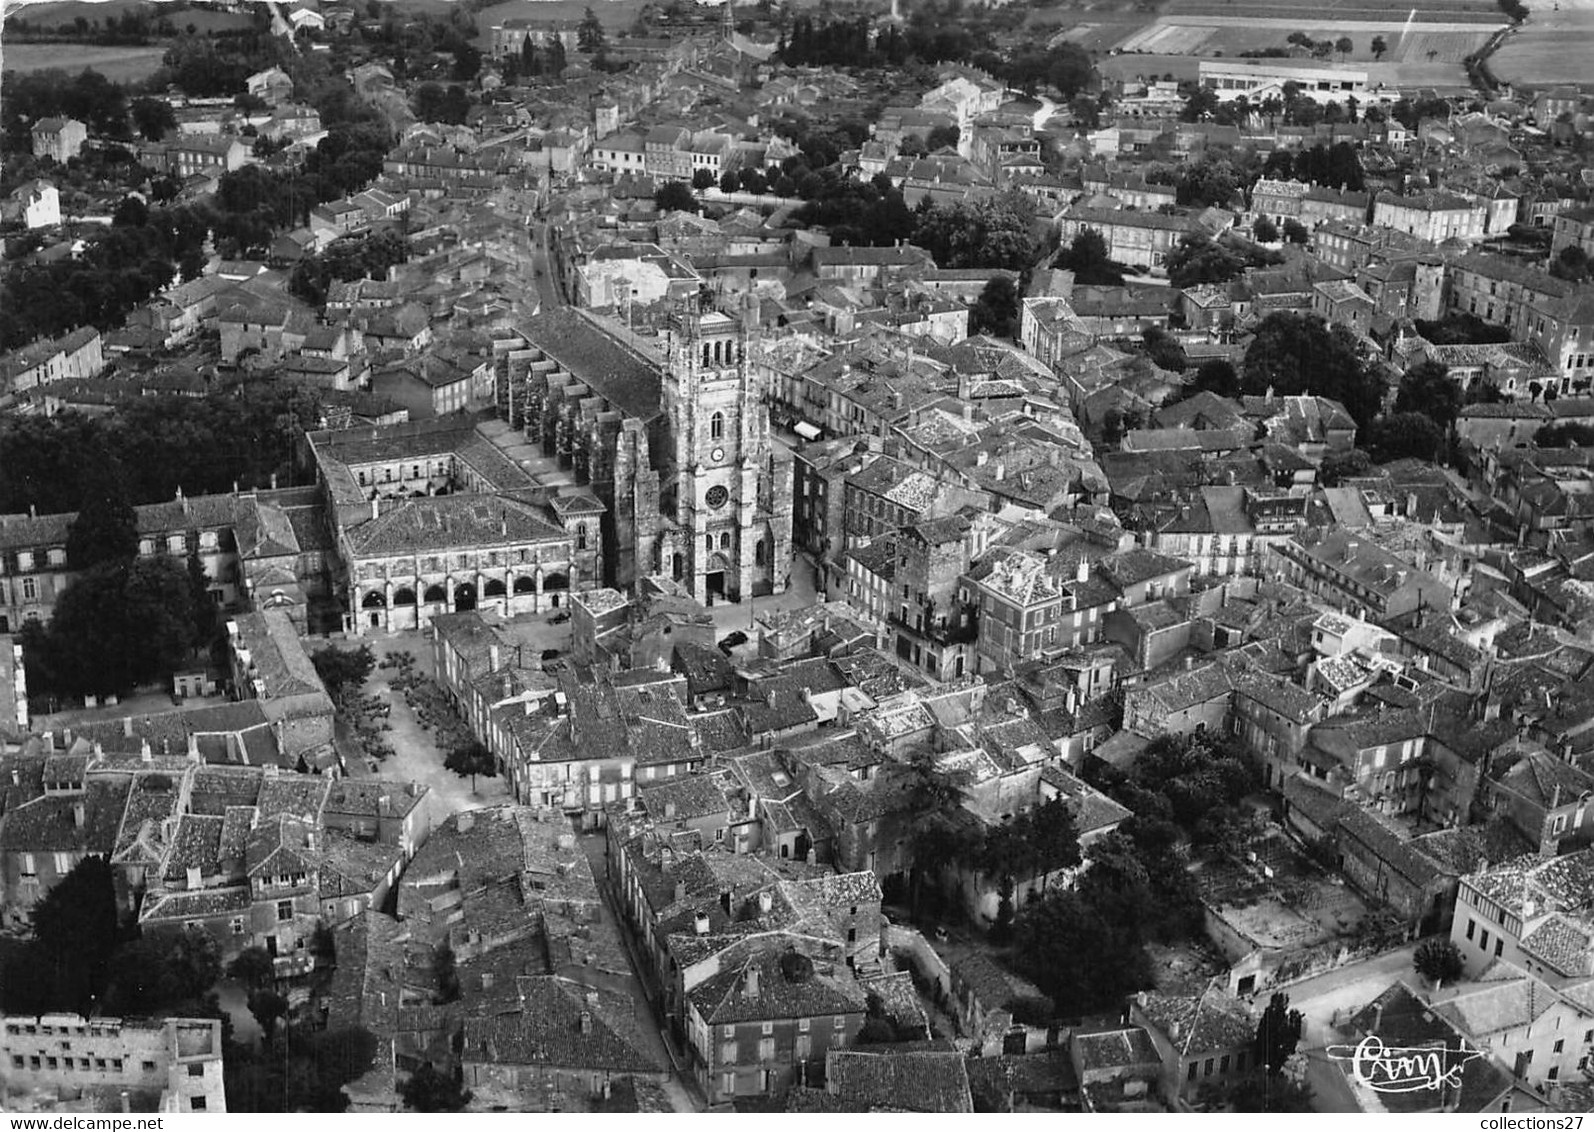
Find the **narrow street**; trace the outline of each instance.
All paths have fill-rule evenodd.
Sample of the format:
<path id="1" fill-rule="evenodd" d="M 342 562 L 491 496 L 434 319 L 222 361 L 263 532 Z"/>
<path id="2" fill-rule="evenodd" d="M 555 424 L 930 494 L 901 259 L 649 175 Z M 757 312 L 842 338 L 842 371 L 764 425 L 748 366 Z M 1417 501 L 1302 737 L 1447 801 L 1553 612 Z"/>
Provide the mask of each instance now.
<path id="1" fill-rule="evenodd" d="M 612 928 L 623 943 L 633 973 L 621 985 L 608 988 L 629 995 L 637 1005 L 637 1029 L 654 1057 L 671 1067 L 671 1075 L 664 1088 L 675 1112 L 702 1112 L 707 1106 L 688 1070 L 685 1051 L 678 1051 L 666 1036 L 664 1020 L 659 1009 L 660 996 L 647 980 L 635 940 L 618 904 L 618 899 L 607 878 L 607 837 L 600 832 L 578 834 L 603 901 L 602 914 L 605 924 Z"/>

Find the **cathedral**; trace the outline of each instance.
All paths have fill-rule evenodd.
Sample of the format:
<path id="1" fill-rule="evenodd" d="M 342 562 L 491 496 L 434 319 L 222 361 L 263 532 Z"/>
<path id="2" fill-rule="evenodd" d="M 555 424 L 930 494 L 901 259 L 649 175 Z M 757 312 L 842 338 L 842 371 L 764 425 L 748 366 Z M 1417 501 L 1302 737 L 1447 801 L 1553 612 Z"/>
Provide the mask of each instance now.
<path id="1" fill-rule="evenodd" d="M 563 307 L 534 316 L 521 327 L 524 347 L 505 352 L 498 377 L 500 410 L 534 445 L 572 471 L 579 487 L 602 503 L 603 584 L 627 590 L 643 577 L 660 573 L 682 583 L 701 601 L 739 600 L 784 591 L 792 565 L 792 467 L 790 453 L 771 438 L 766 389 L 747 359 L 756 319 L 727 315 L 694 296 L 674 311 L 663 334 L 653 341 L 636 338 L 583 312 Z"/>

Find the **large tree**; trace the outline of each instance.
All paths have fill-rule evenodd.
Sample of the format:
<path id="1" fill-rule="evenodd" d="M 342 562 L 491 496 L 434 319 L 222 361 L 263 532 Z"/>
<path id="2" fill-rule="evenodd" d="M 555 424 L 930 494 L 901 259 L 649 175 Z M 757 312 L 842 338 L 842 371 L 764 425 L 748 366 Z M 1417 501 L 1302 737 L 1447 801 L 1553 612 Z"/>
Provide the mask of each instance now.
<path id="1" fill-rule="evenodd" d="M 444 1112 L 459 1112 L 469 1104 L 474 1094 L 463 1088 L 463 1079 L 459 1072 L 445 1073 L 438 1071 L 429 1061 L 413 1072 L 401 1087 L 400 1092 L 406 1109 L 417 1112 L 435 1113 Z"/>
<path id="2" fill-rule="evenodd" d="M 606 33 L 603 25 L 592 8 L 587 7 L 577 30 L 577 46 L 579 51 L 588 54 L 601 53 L 606 47 Z"/>
<path id="3" fill-rule="evenodd" d="M 659 186 L 654 193 L 654 204 L 661 212 L 680 211 L 699 213 L 703 208 L 686 182 L 677 180 L 670 180 Z"/>
<path id="4" fill-rule="evenodd" d="M 127 563 L 137 556 L 139 542 L 136 513 L 127 495 L 125 478 L 115 465 L 101 466 L 101 473 L 92 481 L 76 516 L 68 529 L 66 546 L 68 565 L 75 570 L 85 570 L 102 563 Z"/>
<path id="5" fill-rule="evenodd" d="M 964 770 L 943 768 L 932 752 L 917 752 L 907 762 L 894 763 L 890 773 L 894 779 L 893 788 L 898 791 L 898 809 L 910 819 L 908 846 L 910 857 L 910 904 L 915 917 L 920 913 L 926 883 L 941 876 L 944 871 L 958 863 L 975 843 L 976 833 L 962 802 L 971 776 Z"/>
<path id="6" fill-rule="evenodd" d="M 1396 413 L 1377 418 L 1367 430 L 1366 444 L 1375 459 L 1381 463 L 1410 458 L 1433 462 L 1442 459 L 1445 443 L 1445 432 L 1436 421 L 1424 412 L 1413 411 Z"/>
<path id="7" fill-rule="evenodd" d="M 1210 358 L 1199 366 L 1191 387 L 1192 391 L 1207 391 L 1223 397 L 1230 398 L 1238 396 L 1240 392 L 1239 376 L 1232 363 L 1224 358 Z"/>
<path id="8" fill-rule="evenodd" d="M 1170 284 L 1181 289 L 1204 284 L 1216 284 L 1228 282 L 1243 273 L 1247 265 L 1246 258 L 1228 246 L 1200 235 L 1189 235 L 1182 238 L 1179 245 L 1168 255 L 1167 266 Z"/>
<path id="9" fill-rule="evenodd" d="M 1414 366 L 1403 375 L 1393 407 L 1394 413 L 1420 413 L 1429 417 L 1442 428 L 1447 429 L 1453 424 L 1462 406 L 1463 396 L 1458 384 L 1448 376 L 1448 367 L 1437 361 L 1425 361 Z"/>
<path id="10" fill-rule="evenodd" d="M 1340 401 L 1360 427 L 1365 427 L 1381 410 L 1384 392 L 1382 383 L 1362 355 L 1361 347 L 1355 336 L 1343 326 L 1331 326 L 1317 315 L 1277 311 L 1263 320 L 1246 352 L 1241 371 L 1243 391 L 1252 394 L 1274 393 L 1279 395 L 1312 394 Z"/>
<path id="11" fill-rule="evenodd" d="M 134 123 L 144 140 L 158 143 L 169 132 L 175 131 L 177 124 L 175 113 L 170 103 L 162 99 L 142 97 L 132 100 L 130 111 Z"/>
<path id="12" fill-rule="evenodd" d="M 1105 238 L 1095 229 L 1083 228 L 1074 236 L 1068 248 L 1058 256 L 1058 265 L 1073 272 L 1076 284 L 1089 285 L 1122 286 L 1124 281 L 1123 268 L 1109 257 L 1109 251 Z"/>
<path id="13" fill-rule="evenodd" d="M 1023 194 L 1009 193 L 1000 197 L 933 206 L 920 213 L 912 242 L 929 251 L 939 266 L 952 269 L 991 268 L 1021 270 L 1030 266 L 1036 255 L 1033 205 Z"/>
<path id="14" fill-rule="evenodd" d="M 104 856 L 85 856 L 32 907 L 31 918 L 34 959 L 43 967 L 37 974 L 48 990 L 48 1009 L 89 1011 L 93 1002 L 104 995 L 109 975 L 109 961 L 118 941 L 117 903 L 111 868 Z"/>
<path id="15" fill-rule="evenodd" d="M 1018 335 L 1021 300 L 1017 285 L 1010 275 L 994 275 L 984 287 L 971 312 L 970 334 L 989 334 L 1003 338 L 1014 338 Z"/>
<path id="16" fill-rule="evenodd" d="M 1256 1061 L 1265 1067 L 1271 1076 L 1280 1076 L 1289 1058 L 1296 1052 L 1304 1027 L 1304 1017 L 1300 1011 L 1289 1009 L 1289 996 L 1278 991 L 1271 996 L 1269 1004 L 1259 1020 L 1254 1045 Z"/>
<path id="17" fill-rule="evenodd" d="M 1413 954 L 1413 968 L 1417 973 L 1437 986 L 1457 981 L 1464 972 L 1464 959 L 1458 947 L 1448 939 L 1430 938 L 1419 944 Z"/>
<path id="18" fill-rule="evenodd" d="M 472 793 L 475 793 L 477 776 L 494 776 L 497 772 L 497 764 L 492 752 L 478 740 L 472 740 L 451 750 L 445 760 L 445 768 L 461 776 L 470 776 Z"/>
<path id="19" fill-rule="evenodd" d="M 330 697 L 340 706 L 346 705 L 362 694 L 366 682 L 375 666 L 375 657 L 368 644 L 356 649 L 343 649 L 327 644 L 311 654 L 311 660 Z"/>
<path id="20" fill-rule="evenodd" d="M 185 1010 L 199 1010 L 221 974 L 220 950 L 214 938 L 204 933 L 184 933 L 175 937 L 147 936 L 127 943 L 117 949 L 110 962 L 111 976 L 107 1007 L 117 1013 L 132 1015 L 155 1015 Z"/>
<path id="21" fill-rule="evenodd" d="M 171 558 L 142 558 L 127 564 L 103 563 L 83 572 L 57 601 L 47 630 L 42 636 L 44 670 L 49 673 L 50 691 L 71 696 L 126 692 L 140 685 L 163 682 L 188 661 L 196 629 L 191 587 L 184 568 Z"/>

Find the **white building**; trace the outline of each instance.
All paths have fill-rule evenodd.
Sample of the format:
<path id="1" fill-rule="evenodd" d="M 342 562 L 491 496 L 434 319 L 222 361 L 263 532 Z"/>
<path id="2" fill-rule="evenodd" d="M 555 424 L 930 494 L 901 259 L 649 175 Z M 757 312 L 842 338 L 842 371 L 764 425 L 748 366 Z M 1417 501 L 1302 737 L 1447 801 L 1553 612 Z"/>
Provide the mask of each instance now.
<path id="1" fill-rule="evenodd" d="M 66 1097 L 93 1090 L 125 1101 L 131 1111 L 226 1113 L 221 1026 L 216 1019 L 169 1018 L 157 1021 L 83 1016 L 73 1013 L 4 1017 L 0 1061 L 7 1090 L 6 1108 L 14 1106 L 12 1092 L 25 1094 L 54 1090 Z"/>
<path id="2" fill-rule="evenodd" d="M 1282 98 L 1286 84 L 1294 82 L 1302 95 L 1318 102 L 1342 101 L 1352 96 L 1364 101 L 1368 92 L 1368 77 L 1366 71 L 1325 65 L 1304 65 L 1279 60 L 1259 59 L 1203 60 L 1199 62 L 1198 74 L 1201 85 L 1215 91 L 1222 102 L 1245 96 L 1252 104 L 1272 97 Z"/>

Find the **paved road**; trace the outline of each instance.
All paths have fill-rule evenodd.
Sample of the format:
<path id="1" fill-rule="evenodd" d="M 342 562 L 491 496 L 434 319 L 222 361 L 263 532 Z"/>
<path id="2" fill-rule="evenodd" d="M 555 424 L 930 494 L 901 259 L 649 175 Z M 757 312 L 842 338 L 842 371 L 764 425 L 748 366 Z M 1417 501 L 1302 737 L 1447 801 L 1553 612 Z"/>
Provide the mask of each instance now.
<path id="1" fill-rule="evenodd" d="M 1403 980 L 1420 991 L 1424 989 L 1413 971 L 1412 958 L 1416 944 L 1411 944 L 1287 987 L 1291 1008 L 1301 1010 L 1307 1019 L 1301 1047 L 1306 1079 L 1313 1090 L 1313 1110 L 1325 1113 L 1349 1113 L 1362 1111 L 1347 1083 L 1341 1065 L 1328 1059 L 1324 1047 L 1340 1040 L 1333 1028 L 1333 1022 L 1363 1007 L 1397 981 Z"/>
<path id="2" fill-rule="evenodd" d="M 1411 963 L 1416 944 L 1411 944 L 1286 987 L 1292 1008 L 1301 1010 L 1307 1016 L 1307 1030 L 1303 1046 L 1316 1049 L 1328 1043 L 1328 1028 L 1337 1014 L 1346 1015 L 1364 1006 L 1396 981 L 1404 980 L 1418 989 L 1422 989 Z"/>

